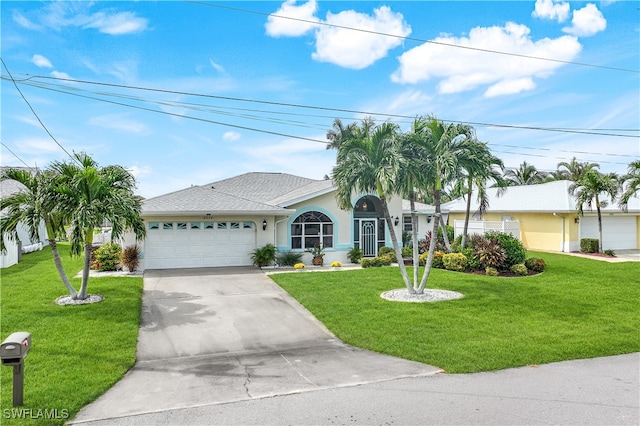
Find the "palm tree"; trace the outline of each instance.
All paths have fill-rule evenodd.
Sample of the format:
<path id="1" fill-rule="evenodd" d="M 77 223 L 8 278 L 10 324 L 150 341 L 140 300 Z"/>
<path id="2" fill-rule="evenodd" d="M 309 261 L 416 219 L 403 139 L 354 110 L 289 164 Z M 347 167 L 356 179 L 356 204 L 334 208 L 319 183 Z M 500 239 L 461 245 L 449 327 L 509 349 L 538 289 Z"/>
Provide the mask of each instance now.
<path id="1" fill-rule="evenodd" d="M 402 256 L 388 207 L 387 199 L 397 194 L 397 184 L 398 172 L 404 160 L 399 151 L 398 125 L 387 122 L 373 128 L 368 132 L 356 132 L 354 136 L 342 142 L 338 150 L 336 165 L 333 170 L 333 177 L 337 187 L 336 196 L 340 207 L 346 210 L 352 208 L 351 198 L 353 193 L 360 193 L 375 192 L 379 198 L 397 259 L 401 260 Z M 409 281 L 404 263 L 400 260 L 399 265 L 403 280 L 409 292 L 416 292 Z"/>
<path id="2" fill-rule="evenodd" d="M 568 162 L 562 162 L 558 163 L 557 167 L 557 171 L 555 175 L 556 180 L 569 180 L 573 182 L 577 182 L 588 170 L 599 168 L 599 164 L 595 163 L 583 162 L 578 161 L 575 156 Z"/>
<path id="3" fill-rule="evenodd" d="M 530 185 L 542 183 L 547 179 L 549 173 L 538 171 L 536 167 L 524 161 L 518 168 L 509 168 L 505 170 L 504 177 L 509 186 Z"/>
<path id="4" fill-rule="evenodd" d="M 339 118 L 335 119 L 331 130 L 327 131 L 326 137 L 329 141 L 329 144 L 327 144 L 326 149 L 339 149 L 343 142 L 344 142 L 355 137 L 365 137 L 375 125 L 373 118 L 369 117 L 365 117 L 361 122 L 360 126 L 355 122 L 345 126 Z"/>
<path id="5" fill-rule="evenodd" d="M 56 203 L 60 196 L 55 190 L 57 183 L 57 177 L 55 173 L 49 170 L 39 171 L 34 174 L 20 169 L 8 169 L 0 175 L 1 180 L 11 179 L 20 183 L 24 186 L 23 190 L 0 200 L 0 210 L 6 210 L 6 214 L 0 220 L 0 229 L 2 229 L 2 236 L 13 240 L 17 240 L 17 230 L 20 223 L 28 230 L 31 240 L 39 239 L 38 232 L 41 223 L 44 223 L 47 233 L 47 237 L 57 271 L 62 281 L 72 298 L 77 297 L 77 292 L 71 284 L 62 265 L 56 238 L 65 238 L 64 219 L 64 211 L 57 208 Z M 4 238 L 0 238 L 0 248 L 2 252 L 6 250 Z"/>
<path id="6" fill-rule="evenodd" d="M 425 132 L 426 127 L 423 125 L 421 120 L 417 119 L 413 123 L 411 130 L 402 136 L 401 140 L 400 151 L 404 161 L 401 162 L 401 166 L 399 170 L 397 182 L 399 193 L 408 198 L 410 205 L 412 225 L 413 269 L 413 289 L 417 288 L 419 280 L 418 271 L 419 258 L 418 241 L 418 220 L 415 204 L 420 188 L 426 187 L 429 184 L 425 181 L 427 174 L 423 172 L 427 166 L 427 155 L 423 139 L 428 136 Z"/>
<path id="7" fill-rule="evenodd" d="M 621 197 L 620 201 L 620 205 L 622 209 L 626 211 L 628 203 L 631 197 L 637 196 L 640 189 L 640 161 L 632 161 L 628 166 L 628 173 L 621 177 L 622 184 L 626 184 L 625 189 Z"/>
<path id="8" fill-rule="evenodd" d="M 568 189 L 569 194 L 576 196 L 576 206 L 579 217 L 583 215 L 583 209 L 585 204 L 591 209 L 594 204 L 597 212 L 599 239 L 599 251 L 603 252 L 602 225 L 601 208 L 607 206 L 608 202 L 600 197 L 604 196 L 610 198 L 611 202 L 614 202 L 620 189 L 617 175 L 613 173 L 607 174 L 603 174 L 594 169 L 585 172 L 578 181 L 570 185 Z"/>
<path id="9" fill-rule="evenodd" d="M 449 248 L 445 225 L 441 215 L 441 194 L 444 184 L 453 180 L 459 169 L 458 157 L 464 154 L 465 150 L 470 150 L 469 146 L 475 139 L 473 128 L 467 125 L 457 124 L 445 124 L 434 117 L 419 117 L 414 123 L 414 131 L 422 136 L 416 139 L 424 147 L 426 156 L 424 163 L 424 179 L 420 182 L 426 184 L 426 188 L 432 192 L 435 209 L 428 256 L 422 278 L 416 292 L 422 293 L 430 274 L 436 243 L 437 227 L 442 226 L 445 242 Z"/>
<path id="10" fill-rule="evenodd" d="M 462 190 L 466 190 L 466 210 L 461 245 L 462 249 L 466 246 L 466 242 L 470 217 L 471 201 L 474 186 L 477 190 L 477 198 L 479 205 L 478 212 L 480 216 L 484 215 L 489 206 L 489 198 L 487 192 L 487 183 L 491 180 L 498 189 L 497 196 L 502 195 L 507 184 L 502 175 L 496 168 L 497 167 L 501 172 L 504 168 L 502 160 L 492 154 L 487 144 L 476 140 L 469 144 L 463 155 L 459 157 L 461 172 L 461 179 L 459 179 L 456 186 Z"/>
<path id="11" fill-rule="evenodd" d="M 84 246 L 84 261 L 81 287 L 77 299 L 87 298 L 87 293 L 94 229 L 107 221 L 112 224 L 112 240 L 123 236 L 125 231 L 131 229 L 139 240 L 146 234 L 144 224 L 140 217 L 141 199 L 133 194 L 135 187 L 135 178 L 121 166 L 107 166 L 101 169 L 94 160 L 84 153 L 73 154 L 77 162 L 56 162 L 51 167 L 60 174 L 62 181 L 58 191 L 65 196 L 62 208 L 68 212 L 70 222 L 72 255 L 80 255 Z"/>

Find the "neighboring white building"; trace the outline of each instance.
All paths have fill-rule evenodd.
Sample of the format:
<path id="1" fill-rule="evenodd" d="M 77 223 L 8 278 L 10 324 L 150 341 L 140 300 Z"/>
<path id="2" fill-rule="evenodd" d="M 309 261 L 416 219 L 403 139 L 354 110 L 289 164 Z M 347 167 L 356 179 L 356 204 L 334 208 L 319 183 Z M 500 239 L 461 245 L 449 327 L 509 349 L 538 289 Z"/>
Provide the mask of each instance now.
<path id="1" fill-rule="evenodd" d="M 23 225 L 19 224 L 17 230 L 18 240 L 12 240 L 4 237 L 6 252 L 0 254 L 0 268 L 6 268 L 15 265 L 20 261 L 22 253 L 29 252 L 42 249 L 47 242 L 47 233 L 43 221 L 39 229 L 39 239 L 31 242 L 28 230 Z M 0 183 L 0 197 L 5 198 L 20 191 L 25 189 L 25 186 L 14 180 L 5 180 Z"/>
<path id="2" fill-rule="evenodd" d="M 371 194 L 362 194 L 353 197 L 353 209 L 346 211 L 339 208 L 335 196 L 336 188 L 331 180 L 315 180 L 283 173 L 249 173 L 216 182 L 189 188 L 144 200 L 142 214 L 147 232 L 146 238 L 141 246 L 143 257 L 141 269 L 161 269 L 251 265 L 251 251 L 270 243 L 280 251 L 298 251 L 304 253 L 304 262 L 309 263 L 312 256 L 304 251 L 320 243 L 325 249 L 325 265 L 333 261 L 348 262 L 347 253 L 352 247 L 360 247 L 366 256 L 376 256 L 380 246 L 392 246 L 378 197 Z M 395 231 L 400 243 L 403 229 L 410 229 L 404 218 L 410 215 L 409 204 L 397 197 L 388 201 Z M 427 229 L 427 218 L 434 212 L 432 207 L 418 203 L 419 231 L 423 237 Z M 134 244 L 130 236 L 125 240 L 125 245 Z"/>

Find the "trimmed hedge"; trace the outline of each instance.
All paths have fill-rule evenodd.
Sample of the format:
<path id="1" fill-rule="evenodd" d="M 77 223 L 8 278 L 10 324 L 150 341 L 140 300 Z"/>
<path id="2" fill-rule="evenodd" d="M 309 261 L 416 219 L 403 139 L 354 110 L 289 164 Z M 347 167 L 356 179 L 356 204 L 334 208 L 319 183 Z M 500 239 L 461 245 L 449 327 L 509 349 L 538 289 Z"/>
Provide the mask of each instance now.
<path id="1" fill-rule="evenodd" d="M 580 240 L 580 251 L 586 253 L 595 253 L 599 252 L 599 239 L 585 238 L 584 238 Z"/>

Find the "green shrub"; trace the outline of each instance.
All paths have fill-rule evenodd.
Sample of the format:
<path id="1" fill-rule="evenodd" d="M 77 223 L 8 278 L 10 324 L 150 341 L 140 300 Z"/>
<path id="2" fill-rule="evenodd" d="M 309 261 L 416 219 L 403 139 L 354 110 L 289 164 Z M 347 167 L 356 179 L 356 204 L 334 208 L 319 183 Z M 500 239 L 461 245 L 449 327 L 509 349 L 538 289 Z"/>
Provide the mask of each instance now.
<path id="1" fill-rule="evenodd" d="M 387 256 L 391 259 L 392 262 L 397 262 L 397 257 L 393 248 L 389 247 L 381 247 L 378 252 L 378 257 Z"/>
<path id="2" fill-rule="evenodd" d="M 475 246 L 475 254 L 482 267 L 502 268 L 505 263 L 507 257 L 505 251 L 497 239 L 489 239 L 484 237 L 481 239 L 477 239 Z"/>
<path id="3" fill-rule="evenodd" d="M 432 267 L 435 268 L 441 269 L 445 269 L 444 261 L 443 260 L 443 256 L 446 254 L 443 252 L 437 251 L 435 252 L 434 253 L 434 257 L 432 263 Z M 426 263 L 426 258 L 425 261 Z"/>
<path id="4" fill-rule="evenodd" d="M 133 245 L 125 248 L 122 253 L 121 258 L 122 264 L 132 272 L 135 271 L 139 264 L 140 249 L 138 245 Z"/>
<path id="5" fill-rule="evenodd" d="M 92 265 L 93 269 L 100 271 L 113 271 L 121 269 L 121 262 L 122 248 L 117 244 L 109 242 L 100 246 L 95 252 L 95 260 Z"/>
<path id="6" fill-rule="evenodd" d="M 527 268 L 532 271 L 537 272 L 542 272 L 546 269 L 546 265 L 543 259 L 534 257 L 531 257 L 526 259 L 524 263 Z"/>
<path id="7" fill-rule="evenodd" d="M 405 258 L 412 258 L 413 256 L 413 250 L 412 248 L 407 246 L 403 246 L 402 249 L 402 257 Z"/>
<path id="8" fill-rule="evenodd" d="M 263 247 L 257 248 L 252 252 L 251 259 L 254 265 L 261 268 L 269 265 L 274 262 L 276 258 L 276 254 L 277 250 L 275 246 L 271 244 L 268 244 Z"/>
<path id="9" fill-rule="evenodd" d="M 424 266 L 426 265 L 426 261 L 428 257 L 428 252 L 424 252 L 419 255 L 419 266 Z"/>
<path id="10" fill-rule="evenodd" d="M 510 234 L 499 232 L 491 232 L 484 235 L 489 239 L 497 239 L 504 250 L 506 254 L 506 259 L 502 265 L 497 265 L 498 269 L 508 269 L 513 265 L 523 263 L 526 257 L 526 250 L 521 242 Z"/>
<path id="11" fill-rule="evenodd" d="M 452 252 L 460 252 L 461 250 L 462 235 L 460 235 L 456 237 L 451 243 Z"/>
<path id="12" fill-rule="evenodd" d="M 379 257 L 367 258 L 361 258 L 361 266 L 364 268 L 377 267 L 388 266 L 392 264 L 391 260 L 389 256 L 377 256 Z"/>
<path id="13" fill-rule="evenodd" d="M 528 275 L 528 271 L 527 267 L 523 264 L 521 263 L 517 263 L 519 264 L 515 264 L 510 267 L 510 271 L 518 275 L 519 275 L 523 276 Z"/>
<path id="14" fill-rule="evenodd" d="M 475 253 L 475 250 L 471 247 L 467 247 L 463 249 L 462 249 L 461 253 L 467 258 L 467 269 L 472 270 L 477 270 L 481 269 L 481 265 Z"/>
<path id="15" fill-rule="evenodd" d="M 582 238 L 580 241 L 580 251 L 586 253 L 595 253 L 599 252 L 599 239 L 586 238 Z"/>
<path id="16" fill-rule="evenodd" d="M 303 254 L 302 252 L 297 252 L 288 251 L 277 254 L 277 260 L 279 265 L 284 266 L 293 266 L 298 263 L 300 263 L 302 258 Z"/>
<path id="17" fill-rule="evenodd" d="M 459 253 L 447 253 L 442 256 L 444 266 L 447 270 L 458 271 L 464 271 L 467 265 L 467 258 L 463 254 Z"/>
<path id="18" fill-rule="evenodd" d="M 362 258 L 363 253 L 361 249 L 357 247 L 352 247 L 347 254 L 347 258 L 353 263 L 355 264 L 360 263 L 360 259 Z"/>
<path id="19" fill-rule="evenodd" d="M 608 249 L 603 251 L 605 255 L 615 257 L 615 253 L 614 250 Z"/>
<path id="20" fill-rule="evenodd" d="M 487 266 L 485 269 L 485 274 L 488 276 L 498 276 L 498 271 L 496 268 Z"/>

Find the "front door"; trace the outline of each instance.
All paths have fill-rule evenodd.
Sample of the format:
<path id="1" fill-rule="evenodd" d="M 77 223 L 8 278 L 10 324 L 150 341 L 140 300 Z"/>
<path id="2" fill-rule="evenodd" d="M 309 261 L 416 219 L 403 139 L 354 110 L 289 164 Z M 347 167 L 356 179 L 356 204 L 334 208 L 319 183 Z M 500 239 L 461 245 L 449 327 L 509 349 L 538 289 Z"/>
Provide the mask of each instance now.
<path id="1" fill-rule="evenodd" d="M 363 253 L 363 257 L 375 257 L 377 254 L 377 219 L 361 219 L 360 222 L 361 231 L 360 234 L 360 247 Z"/>

